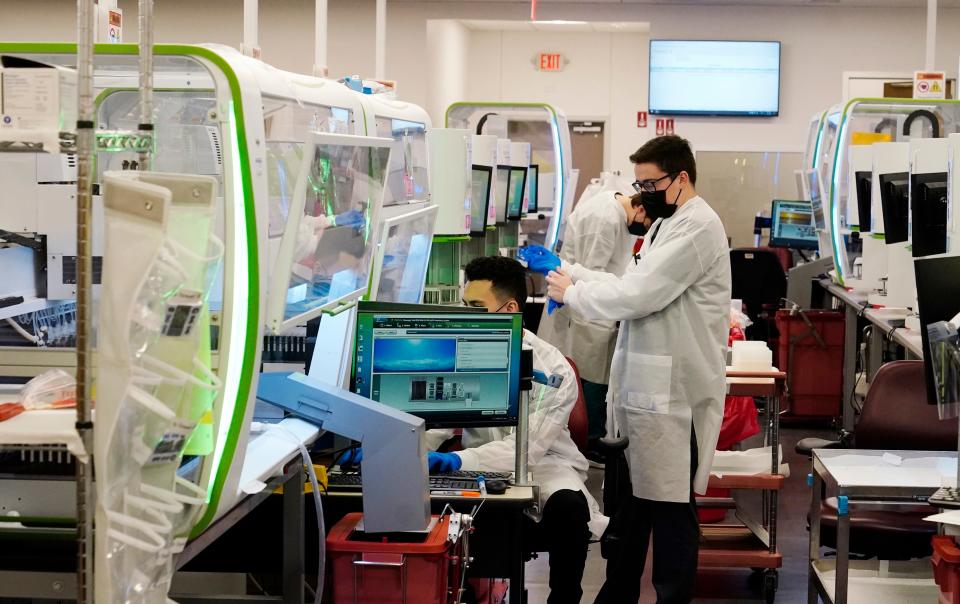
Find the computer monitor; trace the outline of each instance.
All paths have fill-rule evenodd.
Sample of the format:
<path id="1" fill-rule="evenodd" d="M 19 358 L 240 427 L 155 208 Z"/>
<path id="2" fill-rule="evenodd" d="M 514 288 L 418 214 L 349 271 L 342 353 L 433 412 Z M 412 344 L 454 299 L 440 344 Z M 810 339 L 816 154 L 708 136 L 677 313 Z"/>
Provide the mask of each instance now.
<path id="1" fill-rule="evenodd" d="M 495 196 L 496 212 L 496 224 L 504 224 L 507 220 L 507 212 L 508 194 L 511 166 L 505 165 L 497 165 Z"/>
<path id="2" fill-rule="evenodd" d="M 908 231 L 909 225 L 909 174 L 905 172 L 879 174 L 880 195 L 884 222 L 884 230 L 885 240 L 888 245 L 908 241 L 909 235 Z"/>
<path id="3" fill-rule="evenodd" d="M 819 248 L 819 239 L 813 223 L 813 210 L 811 204 L 801 201 L 774 200 L 772 204 L 770 245 L 774 247 L 783 247 L 796 249 L 815 250 Z"/>
<path id="4" fill-rule="evenodd" d="M 522 319 L 520 314 L 460 312 L 431 312 L 427 306 L 420 311 L 404 310 L 372 310 L 364 306 L 357 312 L 353 390 L 360 395 L 424 419 L 428 427 L 470 427 L 516 425 L 518 416 Z"/>
<path id="5" fill-rule="evenodd" d="M 523 215 L 523 203 L 524 195 L 526 191 L 527 169 L 523 168 L 511 167 L 508 187 L 507 208 L 507 216 L 508 220 L 520 220 Z"/>
<path id="6" fill-rule="evenodd" d="M 948 174 L 942 173 L 911 174 L 911 226 L 912 254 L 915 258 L 945 253 L 947 249 L 948 187 Z"/>
<path id="7" fill-rule="evenodd" d="M 928 402 L 932 404 L 937 404 L 936 388 L 933 377 L 932 356 L 930 350 L 927 326 L 938 321 L 949 321 L 960 312 L 960 281 L 957 277 L 960 273 L 960 256 L 941 256 L 914 259 L 917 297 L 922 338 L 924 365 Z"/>
<path id="8" fill-rule="evenodd" d="M 384 223 L 379 246 L 375 256 L 374 271 L 370 294 L 372 300 L 416 304 L 421 302 L 424 288 L 438 210 L 438 206 L 430 206 L 415 211 L 388 219 Z"/>
<path id="9" fill-rule="evenodd" d="M 529 196 L 527 210 L 528 213 L 538 213 L 539 177 L 539 165 L 535 164 L 530 164 L 528 172 L 528 176 L 529 188 L 528 186 Z"/>
<path id="10" fill-rule="evenodd" d="M 493 168 L 489 166 L 472 165 L 471 202 L 471 213 L 470 236 L 475 237 L 484 237 L 488 221 L 490 196 L 493 174 Z"/>
<path id="11" fill-rule="evenodd" d="M 858 171 L 854 173 L 858 207 L 859 229 L 861 233 L 868 233 L 872 231 L 872 172 L 868 171 Z"/>
<path id="12" fill-rule="evenodd" d="M 809 193 L 813 215 L 814 225 L 816 229 L 821 231 L 826 229 L 826 222 L 824 214 L 822 191 L 819 173 L 816 169 L 811 169 L 807 171 L 807 177 L 809 185 Z"/>

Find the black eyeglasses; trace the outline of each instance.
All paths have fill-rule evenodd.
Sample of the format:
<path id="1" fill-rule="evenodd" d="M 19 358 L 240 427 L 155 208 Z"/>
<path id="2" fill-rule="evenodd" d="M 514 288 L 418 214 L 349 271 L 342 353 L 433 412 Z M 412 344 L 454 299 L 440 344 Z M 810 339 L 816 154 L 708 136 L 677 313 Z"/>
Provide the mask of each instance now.
<path id="1" fill-rule="evenodd" d="M 656 189 L 656 184 L 661 181 L 668 178 L 676 178 L 677 174 L 669 174 L 656 179 L 638 180 L 632 183 L 632 185 L 636 192 L 654 192 Z"/>

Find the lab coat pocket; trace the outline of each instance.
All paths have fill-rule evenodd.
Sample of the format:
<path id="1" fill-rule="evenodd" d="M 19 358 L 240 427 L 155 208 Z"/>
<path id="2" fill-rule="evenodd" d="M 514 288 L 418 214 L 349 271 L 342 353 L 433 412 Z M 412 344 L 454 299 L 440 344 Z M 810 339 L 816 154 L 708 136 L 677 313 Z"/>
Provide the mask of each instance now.
<path id="1" fill-rule="evenodd" d="M 670 410 L 672 362 L 672 357 L 632 353 L 627 357 L 628 365 L 626 371 L 624 388 L 625 392 L 625 407 L 628 409 L 660 414 L 668 414 Z"/>

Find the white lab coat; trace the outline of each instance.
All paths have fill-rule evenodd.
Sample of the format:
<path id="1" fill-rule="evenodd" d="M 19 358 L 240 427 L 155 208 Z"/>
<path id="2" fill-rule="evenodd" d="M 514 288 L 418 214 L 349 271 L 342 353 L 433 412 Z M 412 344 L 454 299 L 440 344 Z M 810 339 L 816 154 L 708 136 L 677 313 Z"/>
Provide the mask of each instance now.
<path id="1" fill-rule="evenodd" d="M 627 228 L 627 215 L 621 203 L 615 199 L 615 192 L 605 189 L 579 203 L 567 220 L 564 243 L 560 252 L 561 260 L 571 265 L 578 264 L 589 270 L 610 273 L 621 277 L 632 259 L 632 252 L 636 237 L 630 234 Z M 605 385 L 609 382 L 610 368 L 617 338 L 617 321 L 589 320 L 562 307 L 549 314 L 545 306 L 538 332 L 538 336 L 557 347 L 564 355 L 573 359 L 583 380 Z"/>
<path id="2" fill-rule="evenodd" d="M 533 349 L 533 368 L 547 375 L 562 375 L 564 380 L 559 388 L 551 388 L 534 382 L 529 401 L 528 465 L 534 482 L 540 487 L 541 509 L 552 494 L 564 489 L 582 492 L 586 498 L 591 512 L 590 529 L 595 538 L 600 538 L 609 520 L 601 514 L 599 506 L 584 485 L 589 464 L 572 440 L 567 424 L 578 395 L 578 389 L 575 376 L 570 365 L 559 351 L 530 332 L 524 331 L 523 345 Z M 462 469 L 510 472 L 515 471 L 516 447 L 514 428 L 471 428 L 464 430 L 462 438 L 464 450 L 456 452 L 462 461 Z M 426 443 L 429 450 L 433 450 L 453 435 L 453 430 L 431 430 L 426 433 Z"/>
<path id="3" fill-rule="evenodd" d="M 699 455 L 694 490 L 702 494 L 706 489 L 724 409 L 726 348 L 729 325 L 731 282 L 727 237 L 719 217 L 701 197 L 689 200 L 672 218 L 655 223 L 655 240 L 647 236 L 639 261 L 629 263 L 624 277 L 590 271 L 577 265 L 563 267 L 576 283 L 565 292 L 564 301 L 573 311 L 591 319 L 621 320 L 621 327 L 611 371 L 611 386 L 608 400 L 613 404 L 621 430 L 630 438 L 628 456 L 634 496 L 650 500 L 681 503 L 689 501 L 690 449 L 690 425 L 695 426 Z"/>

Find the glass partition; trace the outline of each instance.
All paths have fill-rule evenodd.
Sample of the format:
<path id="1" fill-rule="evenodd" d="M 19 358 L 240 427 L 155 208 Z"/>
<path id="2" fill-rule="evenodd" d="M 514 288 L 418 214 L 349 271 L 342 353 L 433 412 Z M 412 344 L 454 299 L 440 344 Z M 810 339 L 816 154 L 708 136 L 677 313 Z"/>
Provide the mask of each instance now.
<path id="1" fill-rule="evenodd" d="M 430 207 L 386 220 L 383 226 L 381 241 L 378 250 L 371 298 L 378 301 L 406 303 L 421 303 L 434 232 L 438 206 Z"/>
<path id="2" fill-rule="evenodd" d="M 276 332 L 301 324 L 327 310 L 360 297 L 367 291 L 373 250 L 372 235 L 383 200 L 392 141 L 378 138 L 313 133 L 311 142 L 306 145 L 289 199 L 283 235 L 275 273 L 277 280 L 271 290 L 268 324 Z M 294 152 L 285 167 L 289 168 L 295 159 Z"/>
<path id="3" fill-rule="evenodd" d="M 384 205 L 426 200 L 429 192 L 429 179 L 426 140 L 426 124 L 407 120 L 383 117 L 376 118 L 377 136 L 394 140 L 393 151 L 384 201 Z"/>

